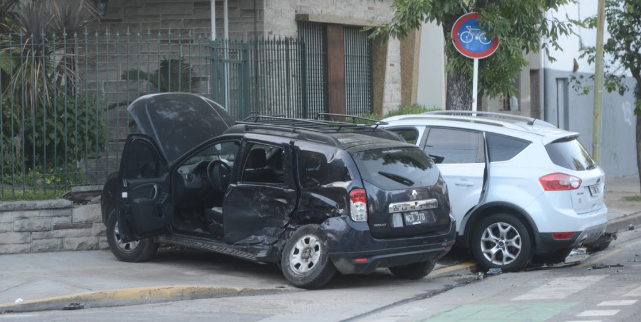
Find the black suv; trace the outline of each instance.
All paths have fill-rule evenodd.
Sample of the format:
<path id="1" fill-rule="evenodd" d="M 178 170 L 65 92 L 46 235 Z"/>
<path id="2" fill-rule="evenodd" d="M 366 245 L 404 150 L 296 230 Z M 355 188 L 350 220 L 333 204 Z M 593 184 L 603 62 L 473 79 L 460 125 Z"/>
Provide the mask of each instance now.
<path id="1" fill-rule="evenodd" d="M 373 272 L 377 267 L 388 267 L 397 277 L 415 279 L 426 275 L 433 269 L 436 259 L 448 252 L 455 239 L 455 222 L 452 215 L 446 186 L 432 160 L 416 146 L 403 142 L 397 135 L 379 128 L 380 124 L 362 125 L 345 122 L 254 116 L 237 123 L 215 102 L 196 95 L 184 93 L 168 93 L 143 96 L 132 103 L 128 109 L 142 134 L 130 134 L 124 148 L 119 172 L 111 175 L 103 190 L 102 211 L 110 247 L 117 259 L 125 261 L 143 261 L 152 257 L 161 243 L 179 245 L 222 253 L 253 261 L 279 264 L 288 281 L 301 288 L 318 288 L 330 281 L 336 270 L 344 274 Z"/>

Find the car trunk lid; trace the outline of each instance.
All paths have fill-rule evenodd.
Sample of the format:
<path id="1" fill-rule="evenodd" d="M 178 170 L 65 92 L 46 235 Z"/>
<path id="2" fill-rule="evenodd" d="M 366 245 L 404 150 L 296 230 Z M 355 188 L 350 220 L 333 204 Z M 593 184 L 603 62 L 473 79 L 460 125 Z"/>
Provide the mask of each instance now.
<path id="1" fill-rule="evenodd" d="M 378 238 L 388 238 L 438 234 L 448 231 L 450 224 L 450 206 L 446 191 L 445 184 L 438 169 L 427 155 L 418 148 L 411 146 L 360 151 L 351 153 L 362 176 L 367 197 L 368 224 L 373 237 Z"/>

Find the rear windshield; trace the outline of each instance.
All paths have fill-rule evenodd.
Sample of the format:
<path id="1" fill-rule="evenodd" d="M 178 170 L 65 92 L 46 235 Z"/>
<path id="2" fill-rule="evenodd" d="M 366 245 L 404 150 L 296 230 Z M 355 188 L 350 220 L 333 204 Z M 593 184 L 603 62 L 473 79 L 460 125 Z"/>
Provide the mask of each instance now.
<path id="1" fill-rule="evenodd" d="M 428 186 L 434 184 L 435 176 L 438 177 L 438 170 L 427 154 L 418 148 L 406 147 L 400 148 L 392 148 L 368 150 L 352 153 L 354 159 L 364 180 L 384 189 L 406 189 L 409 187 L 419 187 Z"/>
<path id="2" fill-rule="evenodd" d="M 555 141 L 546 145 L 546 149 L 549 156 L 553 163 L 557 165 L 568 169 L 580 171 L 592 169 L 596 167 L 596 164 L 587 151 L 576 138 L 569 138 Z"/>

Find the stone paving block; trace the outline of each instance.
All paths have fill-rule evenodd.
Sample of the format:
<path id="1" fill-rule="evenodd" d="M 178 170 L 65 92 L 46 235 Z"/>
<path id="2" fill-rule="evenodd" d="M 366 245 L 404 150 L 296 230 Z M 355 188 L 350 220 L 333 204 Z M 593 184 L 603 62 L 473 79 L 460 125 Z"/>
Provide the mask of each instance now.
<path id="1" fill-rule="evenodd" d="M 52 218 L 48 217 L 36 217 L 28 219 L 23 219 L 15 220 L 13 228 L 14 232 L 35 232 L 48 231 L 52 229 Z"/>
<path id="2" fill-rule="evenodd" d="M 90 226 L 89 228 L 75 229 L 64 229 L 42 232 L 32 232 L 32 238 L 35 239 L 64 238 L 71 238 L 92 237 L 92 230 Z"/>
<path id="3" fill-rule="evenodd" d="M 28 244 L 12 244 L 0 245 L 0 254 L 12 254 L 23 253 L 27 253 L 31 252 L 31 244 L 27 243 Z"/>
<path id="4" fill-rule="evenodd" d="M 91 205 L 86 205 L 77 207 L 73 209 L 72 218 L 72 222 L 75 223 L 87 222 L 88 223 L 95 222 L 99 222 L 102 220 L 101 209 L 100 204 L 95 204 Z"/>
<path id="5" fill-rule="evenodd" d="M 33 240 L 31 244 L 31 251 L 35 253 L 36 252 L 42 252 L 63 251 L 63 238 L 52 238 L 50 239 L 43 239 Z"/>
<path id="6" fill-rule="evenodd" d="M 0 245 L 7 244 L 11 244 L 30 243 L 31 241 L 31 233 L 27 232 L 7 232 L 5 233 L 0 233 Z"/>
<path id="7" fill-rule="evenodd" d="M 106 227 L 103 223 L 99 222 L 101 223 L 94 223 L 92 227 L 92 235 L 95 236 L 106 236 Z"/>
<path id="8" fill-rule="evenodd" d="M 5 223 L 0 223 L 0 233 L 8 232 L 12 232 L 13 230 L 13 223 L 9 222 Z"/>
<path id="9" fill-rule="evenodd" d="M 83 237 L 79 238 L 64 238 L 63 247 L 64 250 L 74 251 L 83 250 L 94 250 L 98 248 L 98 238 L 92 237 Z"/>

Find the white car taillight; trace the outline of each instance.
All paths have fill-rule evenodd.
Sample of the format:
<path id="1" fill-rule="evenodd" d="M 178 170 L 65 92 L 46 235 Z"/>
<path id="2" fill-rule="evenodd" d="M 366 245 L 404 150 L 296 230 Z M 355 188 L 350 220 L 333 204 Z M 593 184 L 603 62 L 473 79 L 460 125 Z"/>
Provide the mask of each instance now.
<path id="1" fill-rule="evenodd" d="M 350 196 L 350 216 L 353 221 L 358 222 L 363 222 L 368 220 L 367 206 L 366 193 L 364 189 L 355 189 L 350 192 L 349 198 Z"/>
<path id="2" fill-rule="evenodd" d="M 538 178 L 545 191 L 573 190 L 578 189 L 583 181 L 579 178 L 571 175 L 560 173 L 554 173 Z"/>

